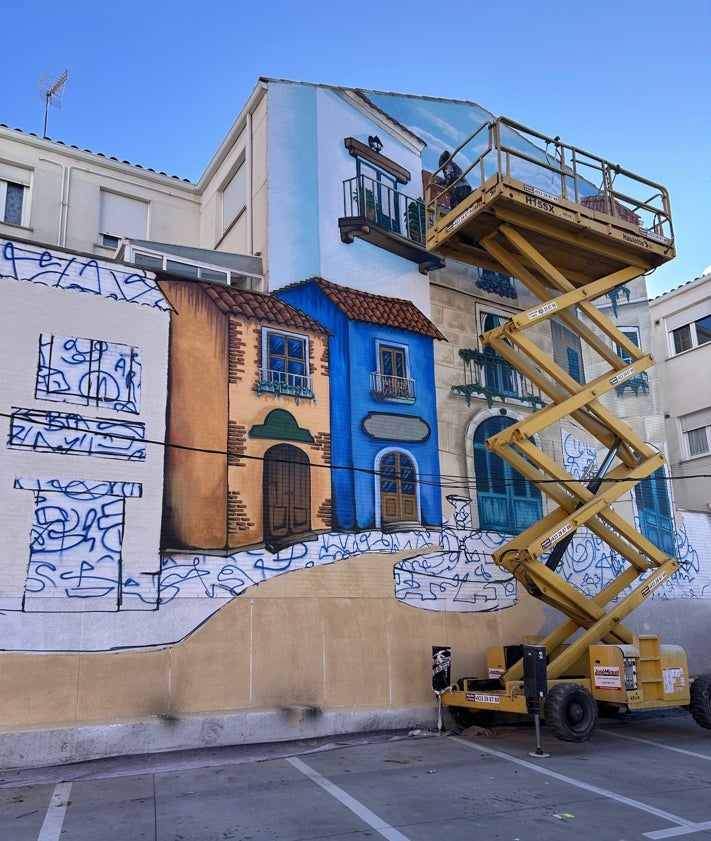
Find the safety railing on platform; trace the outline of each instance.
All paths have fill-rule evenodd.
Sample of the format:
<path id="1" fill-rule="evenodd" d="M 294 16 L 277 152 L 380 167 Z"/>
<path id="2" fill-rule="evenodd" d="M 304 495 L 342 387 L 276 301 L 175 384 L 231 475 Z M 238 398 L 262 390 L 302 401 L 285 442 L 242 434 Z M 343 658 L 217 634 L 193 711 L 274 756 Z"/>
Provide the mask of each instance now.
<path id="1" fill-rule="evenodd" d="M 563 199 L 578 205 L 590 214 L 605 214 L 638 227 L 648 238 L 667 244 L 674 242 L 669 197 L 665 188 L 597 156 L 561 142 L 558 137 L 549 137 L 506 118 L 499 118 L 482 126 L 451 152 L 451 156 L 434 173 L 427 190 L 428 225 L 435 225 L 473 190 L 483 189 L 489 179 L 497 175 L 517 180 L 535 189 L 537 199 Z"/>

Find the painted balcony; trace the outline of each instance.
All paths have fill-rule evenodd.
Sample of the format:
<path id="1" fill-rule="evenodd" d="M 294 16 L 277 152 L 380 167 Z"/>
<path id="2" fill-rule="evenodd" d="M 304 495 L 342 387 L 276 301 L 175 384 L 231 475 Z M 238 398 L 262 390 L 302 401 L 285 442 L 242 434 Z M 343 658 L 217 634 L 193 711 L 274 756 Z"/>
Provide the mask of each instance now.
<path id="1" fill-rule="evenodd" d="M 411 404 L 415 402 L 416 396 L 414 379 L 383 374 L 377 371 L 370 373 L 370 392 L 374 399 L 384 402 L 395 402 Z"/>
<path id="2" fill-rule="evenodd" d="M 265 393 L 271 393 L 277 396 L 287 395 L 295 398 L 297 405 L 300 399 L 316 399 L 312 386 L 311 377 L 307 375 L 300 375 L 272 369 L 260 369 L 258 382 L 255 389 L 258 395 Z"/>
<path id="3" fill-rule="evenodd" d="M 540 389 L 536 385 L 526 378 L 508 362 L 493 351 L 481 351 L 473 349 L 459 349 L 459 355 L 464 364 L 464 383 L 451 385 L 451 391 L 464 396 L 469 406 L 473 397 L 485 399 L 490 409 L 494 402 L 527 404 L 535 409 L 545 405 Z"/>
<path id="4" fill-rule="evenodd" d="M 421 273 L 426 274 L 431 270 L 441 268 L 445 265 L 444 259 L 427 251 L 425 245 L 426 221 L 424 200 L 406 195 L 382 182 L 364 175 L 360 175 L 343 182 L 344 215 L 338 221 L 342 242 L 351 244 L 357 237 L 417 264 Z"/>

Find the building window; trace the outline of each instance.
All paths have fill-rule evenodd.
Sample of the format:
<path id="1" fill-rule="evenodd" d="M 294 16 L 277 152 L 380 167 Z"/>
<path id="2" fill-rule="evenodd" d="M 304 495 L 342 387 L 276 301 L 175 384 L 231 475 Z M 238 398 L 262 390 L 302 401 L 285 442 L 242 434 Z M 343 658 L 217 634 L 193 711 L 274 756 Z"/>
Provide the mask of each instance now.
<path id="1" fill-rule="evenodd" d="M 685 432 L 689 456 L 693 457 L 709 453 L 709 440 L 708 433 L 709 427 L 700 427 L 700 428 L 689 430 L 686 434 Z"/>
<path id="2" fill-rule="evenodd" d="M 309 370 L 309 359 L 308 338 L 300 335 L 265 329 L 262 333 L 262 365 L 256 390 L 258 394 L 269 392 L 279 395 L 285 394 L 300 398 L 314 398 Z"/>
<path id="3" fill-rule="evenodd" d="M 487 448 L 485 443 L 488 438 L 512 425 L 515 421 L 505 416 L 492 416 L 478 425 L 474 434 L 474 464 L 480 529 L 518 534 L 542 518 L 542 500 L 540 490 L 499 456 Z"/>
<path id="4" fill-rule="evenodd" d="M 29 227 L 29 203 L 28 198 L 32 172 L 25 168 L 0 162 L 0 222 L 13 225 Z"/>
<path id="5" fill-rule="evenodd" d="M 413 403 L 415 399 L 415 380 L 409 377 L 409 363 L 407 346 L 398 346 L 376 342 L 377 370 L 370 374 L 370 392 L 376 400 Z"/>
<path id="6" fill-rule="evenodd" d="M 551 319 L 551 330 L 554 361 L 576 381 L 582 385 L 585 381 L 585 376 L 582 358 L 582 347 L 579 335 L 557 320 Z"/>
<path id="7" fill-rule="evenodd" d="M 0 204 L 3 208 L 3 217 L 2 221 L 8 224 L 22 225 L 25 186 L 11 182 L 0 182 Z"/>
<path id="8" fill-rule="evenodd" d="M 102 190 L 100 196 L 100 211 L 99 244 L 105 247 L 114 249 L 118 248 L 121 238 L 142 240 L 147 238 L 149 203 L 140 200 Z"/>
<path id="9" fill-rule="evenodd" d="M 243 153 L 237 170 L 223 187 L 222 192 L 222 204 L 223 232 L 227 230 L 247 206 L 247 169 Z"/>
<path id="10" fill-rule="evenodd" d="M 686 449 L 687 458 L 693 458 L 711 453 L 711 409 L 705 409 L 680 417 L 680 423 Z"/>
<path id="11" fill-rule="evenodd" d="M 92 406 L 108 407 L 114 410 L 138 414 L 140 409 L 141 369 L 140 353 L 137 348 L 100 340 L 42 334 L 40 338 L 40 349 L 36 388 L 36 398 Z"/>
<path id="12" fill-rule="evenodd" d="M 673 354 L 676 355 L 695 347 L 711 342 L 711 314 L 672 330 L 670 334 Z"/>

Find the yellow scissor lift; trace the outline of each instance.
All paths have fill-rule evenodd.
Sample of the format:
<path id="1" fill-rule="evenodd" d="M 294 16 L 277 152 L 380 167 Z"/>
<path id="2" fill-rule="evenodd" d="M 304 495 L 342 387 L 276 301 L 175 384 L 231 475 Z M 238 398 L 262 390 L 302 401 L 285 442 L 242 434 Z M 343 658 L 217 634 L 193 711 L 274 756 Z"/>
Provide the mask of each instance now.
<path id="1" fill-rule="evenodd" d="M 612 509 L 613 503 L 664 464 L 664 457 L 599 400 L 630 377 L 639 376 L 654 363 L 653 357 L 636 346 L 592 303 L 596 299 L 675 256 L 667 190 L 601 159 L 502 118 L 484 125 L 452 154 L 464 172 L 458 182 L 450 185 L 436 172 L 427 191 L 427 250 L 518 278 L 539 302 L 481 337 L 548 397 L 549 404 L 489 439 L 486 446 L 540 488 L 553 502 L 549 513 L 492 555 L 496 563 L 514 576 L 530 594 L 561 611 L 567 618 L 559 627 L 532 643 L 545 647 L 547 666 L 543 712 L 547 725 L 560 739 L 585 740 L 596 726 L 599 705 L 630 709 L 688 705 L 699 725 L 711 728 L 711 675 L 689 679 L 685 652 L 678 646 L 661 645 L 657 636 L 635 634 L 623 625 L 624 618 L 674 574 L 679 566 Z M 441 694 L 441 702 L 450 708 L 456 721 L 468 722 L 475 711 L 527 713 L 521 646 L 505 646 L 487 651 L 487 678 L 462 678 Z M 622 572 L 591 599 L 567 582 L 556 572 L 571 537 L 584 525 L 627 562 Z M 597 476 L 587 483 L 570 474 L 533 443 L 535 435 L 569 415 L 608 451 Z M 525 333 L 555 315 L 601 359 L 605 372 L 581 385 Z M 613 347 L 624 350 L 626 361 Z"/>

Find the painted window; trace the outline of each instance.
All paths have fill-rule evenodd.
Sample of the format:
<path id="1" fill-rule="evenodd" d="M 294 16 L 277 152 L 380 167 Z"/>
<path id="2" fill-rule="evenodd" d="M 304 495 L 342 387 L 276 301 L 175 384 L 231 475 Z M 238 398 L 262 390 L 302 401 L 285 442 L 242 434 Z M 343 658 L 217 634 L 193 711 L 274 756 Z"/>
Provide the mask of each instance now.
<path id="1" fill-rule="evenodd" d="M 370 391 L 377 400 L 392 400 L 400 402 L 413 402 L 415 398 L 415 382 L 409 375 L 409 356 L 407 346 L 376 342 L 377 370 L 371 374 Z"/>
<path id="2" fill-rule="evenodd" d="M 379 169 L 368 162 L 358 158 L 357 162 L 358 188 L 358 199 L 366 215 L 373 219 L 378 225 L 396 232 L 400 233 L 400 195 L 397 189 L 397 181 L 393 176 Z"/>
<path id="3" fill-rule="evenodd" d="M 670 556 L 675 556 L 676 552 L 674 523 L 670 498 L 667 486 L 666 475 L 664 468 L 660 468 L 651 475 L 639 482 L 634 491 L 638 512 L 641 533 L 664 553 Z"/>
<path id="4" fill-rule="evenodd" d="M 619 396 L 629 390 L 635 395 L 641 393 L 646 395 L 649 391 L 649 383 L 647 371 L 643 371 L 630 377 L 625 378 L 622 382 L 615 386 L 615 390 Z M 629 341 L 637 347 L 640 347 L 640 334 L 639 327 L 633 326 L 631 327 L 620 327 L 618 328 L 625 336 Z M 614 348 L 617 354 L 627 363 L 631 363 L 633 360 L 629 353 L 622 347 L 615 343 Z"/>
<path id="5" fill-rule="evenodd" d="M 141 368 L 140 352 L 137 348 L 121 344 L 94 339 L 42 334 L 40 338 L 40 348 L 36 387 L 36 398 L 90 406 L 105 407 L 120 411 L 138 414 L 140 410 Z"/>
<path id="6" fill-rule="evenodd" d="M 530 482 L 499 456 L 487 449 L 485 440 L 512 425 L 515 421 L 505 416 L 494 416 L 483 421 L 476 429 L 474 435 L 474 465 L 476 480 L 479 525 L 481 529 L 517 534 L 542 518 L 542 505 L 541 492 Z"/>
<path id="7" fill-rule="evenodd" d="M 639 328 L 635 326 L 629 327 L 619 327 L 620 332 L 637 347 L 640 347 L 640 333 Z M 615 343 L 615 351 L 624 361 L 629 363 L 632 362 L 632 358 L 626 350 Z"/>
<path id="8" fill-rule="evenodd" d="M 112 192 L 102 190 L 100 196 L 100 210 L 99 243 L 108 248 L 117 249 L 121 238 L 136 239 L 147 239 L 149 203 Z"/>
<path id="9" fill-rule="evenodd" d="M 582 350 L 580 337 L 573 331 L 557 320 L 551 319 L 551 330 L 554 361 L 576 381 L 581 384 L 585 382 L 585 376 L 582 358 Z"/>
<path id="10" fill-rule="evenodd" d="M 226 231 L 247 206 L 247 168 L 244 154 L 242 154 L 237 169 L 222 189 L 222 205 L 223 231 Z"/>
<path id="11" fill-rule="evenodd" d="M 308 340 L 306 336 L 268 329 L 262 331 L 262 356 L 263 362 L 257 387 L 258 393 L 269 392 L 310 398 L 314 397 L 309 369 L 309 353 Z"/>
<path id="12" fill-rule="evenodd" d="M 683 325 L 672 330 L 670 334 L 672 351 L 676 355 L 693 348 L 711 342 L 711 315 L 707 315 L 690 323 Z"/>
<path id="13" fill-rule="evenodd" d="M 515 370 L 511 366 L 495 349 L 486 345 L 483 350 L 487 360 L 484 371 L 485 386 L 496 390 L 500 395 L 514 397 L 518 396 L 516 374 Z M 484 333 L 501 325 L 507 321 L 507 317 L 498 314 L 488 313 L 482 313 L 482 327 Z"/>
<path id="14" fill-rule="evenodd" d="M 379 463 L 381 524 L 384 529 L 398 523 L 419 523 L 417 499 L 417 475 L 414 461 L 407 453 L 400 451 L 391 451 L 382 456 Z"/>

